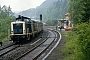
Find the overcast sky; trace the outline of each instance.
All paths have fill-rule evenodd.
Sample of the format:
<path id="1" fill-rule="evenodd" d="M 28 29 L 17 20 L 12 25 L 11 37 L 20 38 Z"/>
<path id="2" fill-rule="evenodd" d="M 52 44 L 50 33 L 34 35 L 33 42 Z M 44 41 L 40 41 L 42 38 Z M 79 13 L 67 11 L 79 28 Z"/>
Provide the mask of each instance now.
<path id="1" fill-rule="evenodd" d="M 3 6 L 4 5 L 9 6 L 9 4 L 12 9 L 12 11 L 21 11 L 26 10 L 30 8 L 34 8 L 38 6 L 46 0 L 0 0 L 0 5 Z"/>

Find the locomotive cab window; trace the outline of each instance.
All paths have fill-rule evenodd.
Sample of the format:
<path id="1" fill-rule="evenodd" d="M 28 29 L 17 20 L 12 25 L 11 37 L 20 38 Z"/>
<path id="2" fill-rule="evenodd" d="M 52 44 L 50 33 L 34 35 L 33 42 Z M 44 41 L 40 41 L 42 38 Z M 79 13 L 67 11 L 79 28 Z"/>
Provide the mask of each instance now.
<path id="1" fill-rule="evenodd" d="M 17 24 L 13 24 L 14 35 L 15 34 L 23 34 L 23 24 L 21 23 Z"/>

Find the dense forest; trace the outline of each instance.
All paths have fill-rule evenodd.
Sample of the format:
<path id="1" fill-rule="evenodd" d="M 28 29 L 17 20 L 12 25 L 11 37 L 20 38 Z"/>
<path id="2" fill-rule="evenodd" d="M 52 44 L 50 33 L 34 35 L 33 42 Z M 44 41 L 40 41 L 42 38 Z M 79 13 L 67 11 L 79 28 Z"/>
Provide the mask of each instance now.
<path id="1" fill-rule="evenodd" d="M 52 22 L 54 21 L 58 20 L 56 19 L 64 18 L 64 16 L 67 12 L 68 10 L 68 6 L 69 0 L 51 0 L 53 1 L 49 0 L 47 0 L 45 1 L 39 6 L 35 8 L 31 8 L 28 10 L 23 11 L 18 13 L 19 14 L 33 18 L 38 19 L 39 19 L 39 15 L 42 14 L 43 16 L 43 22 L 44 22 L 50 25 L 56 25 L 57 23 L 56 24 Z M 50 23 L 47 23 L 48 22 Z"/>
<path id="2" fill-rule="evenodd" d="M 74 26 L 72 31 L 70 33 L 69 31 L 69 36 L 66 38 L 68 39 L 66 43 L 66 45 L 65 52 L 66 56 L 65 60 L 90 60 L 90 32 L 89 34 L 90 30 L 90 0 L 70 0 L 68 9 L 69 15 L 70 20 L 73 21 Z"/>

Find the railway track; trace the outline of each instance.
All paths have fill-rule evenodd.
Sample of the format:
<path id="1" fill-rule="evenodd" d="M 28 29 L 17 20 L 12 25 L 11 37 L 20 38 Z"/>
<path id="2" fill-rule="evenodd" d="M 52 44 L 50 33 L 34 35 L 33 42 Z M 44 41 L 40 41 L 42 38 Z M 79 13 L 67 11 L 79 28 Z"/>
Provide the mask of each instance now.
<path id="1" fill-rule="evenodd" d="M 42 54 L 43 56 L 43 54 L 47 49 L 48 51 L 48 48 L 53 44 L 51 43 L 55 43 L 55 42 L 58 38 L 57 39 L 57 34 L 53 31 L 54 32 L 49 31 L 50 34 L 46 41 L 39 46 L 35 49 L 32 51 L 30 51 L 26 54 L 22 56 L 18 59 L 14 59 L 17 60 L 41 60 L 43 59 L 39 58 Z"/>
<path id="2" fill-rule="evenodd" d="M 5 51 L 3 53 L 0 53 L 0 60 L 34 60 L 39 58 L 40 60 L 41 58 L 38 57 L 42 56 L 45 51 L 48 50 L 51 45 L 56 42 L 57 38 L 57 34 L 53 31 L 47 30 L 45 30 L 39 39 L 34 41 L 35 42 L 31 42 L 26 44 L 20 45 L 22 46 L 17 45 L 14 47 L 11 46 L 5 49 L 7 50 L 6 53 L 5 50 L 1 50 L 0 52 L 2 51 Z"/>
<path id="3" fill-rule="evenodd" d="M 10 46 L 0 51 L 0 57 L 4 55 L 13 50 L 19 47 L 19 45 L 14 45 Z"/>
<path id="4" fill-rule="evenodd" d="M 5 49 L 15 44 L 16 43 L 14 43 L 11 41 L 7 43 L 2 45 L 0 48 L 0 51 Z"/>

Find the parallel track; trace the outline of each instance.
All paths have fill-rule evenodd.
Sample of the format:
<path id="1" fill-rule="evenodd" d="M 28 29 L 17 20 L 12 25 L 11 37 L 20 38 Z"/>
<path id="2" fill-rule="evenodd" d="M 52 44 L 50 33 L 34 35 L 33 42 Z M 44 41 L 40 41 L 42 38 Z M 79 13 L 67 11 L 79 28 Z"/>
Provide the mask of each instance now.
<path id="1" fill-rule="evenodd" d="M 11 42 L 7 42 L 9 43 L 3 45 L 0 47 L 0 51 L 5 49 L 15 44 L 16 43 Z"/>
<path id="2" fill-rule="evenodd" d="M 49 47 L 54 43 L 54 41 L 56 41 L 57 40 L 57 34 L 54 31 L 46 30 L 43 32 L 46 33 L 46 35 L 43 35 L 38 40 L 36 40 L 33 43 L 27 43 L 27 44 L 24 44 L 20 46 L 19 45 L 15 45 L 13 48 L 11 45 L 10 47 L 6 48 L 6 53 L 5 50 L 2 50 L 0 51 L 0 56 L 1 58 L 0 59 L 2 59 L 2 60 L 35 60 L 38 59 L 39 57 L 43 55 L 44 52 L 49 49 Z M 48 32 L 46 33 L 46 32 Z M 48 33 L 48 34 L 47 34 Z M 4 52 L 3 52 L 4 51 Z"/>
<path id="3" fill-rule="evenodd" d="M 46 40 L 45 38 L 41 38 L 37 41 L 36 41 L 33 43 L 29 42 L 31 43 L 24 44 L 20 46 L 19 45 L 15 47 L 11 48 L 13 46 L 6 48 L 6 51 L 5 49 L 0 51 L 1 52 L 0 55 L 0 59 L 7 60 L 5 59 L 10 60 L 10 59 L 13 60 L 16 58 L 18 58 L 18 56 L 22 56 L 20 55 L 25 54 L 28 50 L 32 50 L 31 51 L 41 44 Z M 18 55 L 16 56 L 14 58 L 14 55 Z M 17 54 L 20 53 L 19 55 Z M 24 50 L 25 48 L 25 52 Z M 18 47 L 18 48 L 17 49 L 17 47 Z M 21 50 L 23 51 L 20 51 Z M 21 54 L 21 52 L 22 52 L 22 53 Z M 24 53 L 23 54 L 23 52 L 24 52 Z M 13 55 L 13 53 L 14 53 L 14 54 Z M 9 55 L 10 55 L 10 56 L 9 57 Z M 12 56 L 11 57 L 11 55 L 12 55 Z"/>
<path id="4" fill-rule="evenodd" d="M 6 48 L 0 51 L 0 57 L 4 55 L 13 50 L 19 47 L 19 45 L 13 45 L 11 46 Z"/>
<path id="5" fill-rule="evenodd" d="M 34 49 L 35 50 L 29 51 L 28 52 L 24 54 L 20 57 L 17 59 L 14 60 L 36 60 L 39 56 L 40 58 L 40 54 L 41 56 L 43 52 L 45 52 L 54 41 L 57 37 L 56 33 L 54 32 L 49 31 L 50 34 L 49 35 L 46 41 L 41 44 Z M 44 38 L 45 38 L 45 37 L 44 36 Z"/>

